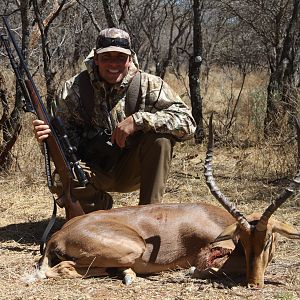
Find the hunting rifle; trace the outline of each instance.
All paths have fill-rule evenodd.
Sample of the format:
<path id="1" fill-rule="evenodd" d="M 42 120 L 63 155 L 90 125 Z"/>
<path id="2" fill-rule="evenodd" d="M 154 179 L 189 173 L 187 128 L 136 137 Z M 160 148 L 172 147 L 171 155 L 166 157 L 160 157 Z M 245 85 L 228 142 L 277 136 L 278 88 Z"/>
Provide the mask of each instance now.
<path id="1" fill-rule="evenodd" d="M 71 193 L 71 183 L 74 178 L 78 179 L 79 184 L 83 186 L 87 185 L 87 179 L 85 174 L 80 165 L 75 153 L 76 149 L 72 147 L 66 134 L 63 124 L 59 118 L 50 118 L 40 96 L 37 88 L 29 71 L 24 58 L 18 46 L 8 22 L 7 17 L 1 16 L 6 29 L 7 35 L 1 33 L 0 37 L 8 56 L 19 86 L 20 86 L 24 100 L 24 110 L 35 114 L 37 118 L 44 121 L 51 129 L 49 136 L 44 143 L 45 157 L 48 157 L 48 164 L 46 158 L 46 171 L 49 190 L 53 187 L 53 182 L 51 177 L 51 173 L 49 155 L 54 163 L 57 173 L 59 174 L 63 189 L 63 203 L 66 213 L 66 218 L 70 219 L 76 216 L 84 214 L 84 212 L 78 200 L 79 199 L 74 199 Z M 19 67 L 12 50 L 10 46 L 12 44 L 19 61 Z"/>

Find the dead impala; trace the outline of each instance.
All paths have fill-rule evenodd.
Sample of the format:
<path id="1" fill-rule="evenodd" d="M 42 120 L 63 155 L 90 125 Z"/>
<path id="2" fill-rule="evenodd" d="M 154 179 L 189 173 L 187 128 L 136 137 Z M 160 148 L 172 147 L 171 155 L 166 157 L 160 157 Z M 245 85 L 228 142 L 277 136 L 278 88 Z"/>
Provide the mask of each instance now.
<path id="1" fill-rule="evenodd" d="M 223 272 L 228 274 L 243 273 L 247 275 L 247 281 L 250 285 L 262 287 L 264 283 L 264 272 L 275 251 L 276 232 L 289 238 L 300 239 L 300 233 L 292 226 L 270 218 L 277 208 L 290 196 L 295 193 L 300 181 L 299 172 L 289 187 L 265 210 L 261 216 L 254 214 L 247 219 L 225 197 L 216 186 L 212 174 L 213 132 L 210 120 L 209 144 L 206 158 L 205 169 L 206 180 L 211 192 L 226 210 L 206 203 L 188 204 L 160 204 L 141 206 L 117 208 L 107 211 L 98 211 L 71 219 L 58 231 L 51 238 L 48 242 L 44 254 L 39 263 L 39 269 L 36 276 L 40 278 L 50 277 L 61 277 L 70 278 L 109 275 L 112 269 L 122 271 L 124 278 L 124 282 L 129 285 L 134 279 L 136 274 L 148 274 L 176 268 L 187 268 L 191 266 L 196 266 L 195 275 L 206 276 L 208 270 Z M 239 242 L 236 248 L 234 242 Z"/>

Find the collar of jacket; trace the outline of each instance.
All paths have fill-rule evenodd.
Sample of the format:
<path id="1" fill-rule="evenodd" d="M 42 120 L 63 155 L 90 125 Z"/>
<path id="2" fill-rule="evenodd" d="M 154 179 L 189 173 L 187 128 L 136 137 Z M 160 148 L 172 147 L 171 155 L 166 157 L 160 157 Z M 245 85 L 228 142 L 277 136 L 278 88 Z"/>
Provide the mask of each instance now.
<path id="1" fill-rule="evenodd" d="M 130 64 L 128 72 L 121 82 L 114 85 L 113 86 L 109 85 L 99 77 L 97 66 L 94 63 L 86 66 L 89 73 L 93 86 L 97 89 L 99 89 L 103 88 L 107 91 L 108 90 L 115 90 L 120 91 L 128 88 L 129 84 L 134 76 L 138 70 L 136 66 L 132 63 Z"/>

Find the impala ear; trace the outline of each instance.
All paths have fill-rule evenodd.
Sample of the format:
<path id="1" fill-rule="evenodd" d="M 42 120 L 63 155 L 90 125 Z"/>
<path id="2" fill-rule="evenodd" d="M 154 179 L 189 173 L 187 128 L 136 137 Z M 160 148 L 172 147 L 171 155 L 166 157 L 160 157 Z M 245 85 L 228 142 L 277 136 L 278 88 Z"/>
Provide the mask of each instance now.
<path id="1" fill-rule="evenodd" d="M 220 248 L 227 249 L 233 251 L 235 249 L 236 245 L 231 238 L 227 240 L 215 241 L 210 244 L 211 249 Z"/>
<path id="2" fill-rule="evenodd" d="M 289 224 L 273 219 L 272 220 L 272 231 L 280 234 L 290 239 L 300 239 L 300 232 L 293 226 Z"/>
<path id="3" fill-rule="evenodd" d="M 239 229 L 238 227 L 238 223 L 233 223 L 235 224 L 230 225 L 224 229 L 224 230 L 211 244 L 211 248 L 219 247 L 229 249 L 234 249 L 239 238 L 238 233 Z"/>

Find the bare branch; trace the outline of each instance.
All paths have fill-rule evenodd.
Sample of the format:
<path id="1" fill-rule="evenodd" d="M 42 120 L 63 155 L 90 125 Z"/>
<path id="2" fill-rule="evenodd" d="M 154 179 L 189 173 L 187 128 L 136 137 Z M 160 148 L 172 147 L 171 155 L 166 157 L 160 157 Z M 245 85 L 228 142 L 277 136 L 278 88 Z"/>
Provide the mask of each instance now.
<path id="1" fill-rule="evenodd" d="M 117 17 L 113 8 L 113 5 L 111 1 L 109 0 L 102 0 L 102 4 L 104 9 L 106 20 L 108 24 L 108 27 L 119 27 L 119 23 Z"/>
<path id="2" fill-rule="evenodd" d="M 9 115 L 9 109 L 7 97 L 6 98 L 7 93 L 7 89 L 5 88 L 5 84 L 4 79 L 2 73 L 0 73 L 0 98 L 3 109 L 3 113 L 1 118 L 0 121 L 0 130 L 2 130 L 4 124 L 7 120 Z"/>
<path id="3" fill-rule="evenodd" d="M 77 2 L 76 0 L 72 0 L 64 5 L 62 4 L 64 4 L 66 0 L 65 0 L 59 5 L 57 0 L 55 0 L 53 5 L 53 9 L 43 21 L 44 30 L 48 30 L 51 24 L 61 11 L 65 11 L 73 6 Z M 37 42 L 41 35 L 38 24 L 35 24 L 32 30 L 31 38 L 30 39 L 29 46 L 30 48 L 34 48 L 36 46 Z"/>
<path id="4" fill-rule="evenodd" d="M 93 13 L 86 5 L 81 2 L 83 1 L 76 0 L 80 6 L 82 6 L 87 12 L 94 26 L 98 33 L 99 32 L 101 31 L 101 29 L 98 23 L 95 18 L 94 14 Z"/>

